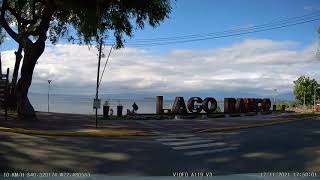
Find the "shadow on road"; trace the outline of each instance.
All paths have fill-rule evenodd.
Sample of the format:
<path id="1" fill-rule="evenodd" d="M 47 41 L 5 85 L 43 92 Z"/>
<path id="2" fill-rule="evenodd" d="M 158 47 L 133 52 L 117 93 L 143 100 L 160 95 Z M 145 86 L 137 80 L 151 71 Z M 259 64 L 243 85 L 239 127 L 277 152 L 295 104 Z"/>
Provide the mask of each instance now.
<path id="1" fill-rule="evenodd" d="M 33 136 L 11 133 L 1 132 L 0 141 L 0 172 L 10 171 L 39 172 L 86 172 L 99 174 L 141 176 L 149 175 L 162 176 L 171 176 L 175 172 L 212 172 L 216 175 L 269 172 L 289 172 L 320 171 L 320 143 L 318 140 L 320 137 L 320 121 L 306 121 L 302 122 L 295 122 L 290 124 L 243 130 L 239 133 L 235 131 L 231 139 L 223 136 L 222 142 L 228 145 L 237 145 L 233 151 L 220 152 L 198 156 L 185 156 L 182 149 L 174 149 L 155 141 L 150 137 L 109 138 L 61 137 Z M 209 139 L 218 136 L 218 134 L 200 134 L 196 135 Z"/>
<path id="2" fill-rule="evenodd" d="M 237 151 L 221 154 L 217 154 L 210 157 L 205 160 L 206 165 L 211 167 L 221 174 L 230 174 L 231 171 L 234 174 L 245 173 L 278 172 L 320 172 L 320 143 L 318 140 L 320 137 L 320 132 L 315 129 L 320 129 L 320 121 L 308 121 L 307 123 L 303 122 L 297 122 L 286 125 L 281 125 L 270 127 L 251 129 L 244 133 L 239 134 L 238 138 L 233 138 L 229 143 L 236 143 L 240 144 Z"/>

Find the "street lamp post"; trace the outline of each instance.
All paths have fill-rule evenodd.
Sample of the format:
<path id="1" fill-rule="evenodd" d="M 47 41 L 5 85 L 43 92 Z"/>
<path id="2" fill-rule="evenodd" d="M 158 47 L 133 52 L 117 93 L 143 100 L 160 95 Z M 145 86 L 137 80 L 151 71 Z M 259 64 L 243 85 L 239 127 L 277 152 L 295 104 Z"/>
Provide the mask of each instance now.
<path id="1" fill-rule="evenodd" d="M 276 93 L 278 90 L 279 89 L 274 89 L 275 92 L 274 97 L 274 105 L 276 105 Z"/>
<path id="2" fill-rule="evenodd" d="M 47 105 L 48 109 L 48 113 L 49 111 L 49 104 L 50 90 L 50 85 L 52 81 L 53 80 L 48 80 L 48 107 Z"/>
<path id="3" fill-rule="evenodd" d="M 316 90 L 320 88 L 316 86 L 315 85 L 314 92 L 314 111 L 316 111 L 316 94 L 317 96 Z"/>
<path id="4" fill-rule="evenodd" d="M 306 80 L 304 77 L 304 82 L 303 86 L 304 90 L 304 99 L 303 108 L 306 109 L 305 99 L 306 91 L 306 86 L 305 82 L 306 84 Z"/>

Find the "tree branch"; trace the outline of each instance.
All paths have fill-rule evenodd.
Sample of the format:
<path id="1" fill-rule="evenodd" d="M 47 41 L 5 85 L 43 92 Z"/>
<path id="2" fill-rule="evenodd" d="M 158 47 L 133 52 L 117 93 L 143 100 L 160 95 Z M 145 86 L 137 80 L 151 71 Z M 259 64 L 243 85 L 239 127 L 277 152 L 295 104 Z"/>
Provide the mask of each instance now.
<path id="1" fill-rule="evenodd" d="M 49 28 L 51 19 L 54 11 L 54 4 L 52 0 L 48 0 L 44 9 L 43 12 L 40 24 L 36 30 L 34 31 L 37 31 L 39 36 L 38 41 L 37 39 L 36 43 L 43 42 L 47 39 L 47 32 Z"/>
<path id="2" fill-rule="evenodd" d="M 43 0 L 34 0 L 32 6 L 32 16 L 35 21 L 36 24 L 37 20 L 41 17 L 37 15 L 35 11 L 36 7 L 37 2 L 38 3 L 42 3 L 40 4 L 45 5 L 45 1 Z"/>
<path id="3" fill-rule="evenodd" d="M 17 20 L 19 22 L 23 24 L 35 24 L 37 21 L 37 19 L 34 19 L 34 18 L 30 20 L 26 19 L 25 19 L 21 17 L 20 16 L 14 9 L 8 6 L 6 8 Z"/>
<path id="4" fill-rule="evenodd" d="M 17 33 L 15 33 L 9 25 L 6 19 L 5 18 L 5 13 L 7 6 L 7 0 L 4 0 L 2 5 L 0 17 L 0 21 L 1 25 L 12 38 L 17 42 L 21 42 L 21 38 L 19 37 Z"/>
<path id="5" fill-rule="evenodd" d="M 21 34 L 19 34 L 13 31 L 13 29 L 9 26 L 8 22 L 5 17 L 6 11 L 8 7 L 7 0 L 3 0 L 2 9 L 1 7 L 0 22 L 1 25 L 11 37 L 13 39 L 20 44 L 21 44 L 25 47 L 31 44 L 33 42 L 27 38 L 23 33 Z M 19 22 L 18 23 L 19 25 Z"/>

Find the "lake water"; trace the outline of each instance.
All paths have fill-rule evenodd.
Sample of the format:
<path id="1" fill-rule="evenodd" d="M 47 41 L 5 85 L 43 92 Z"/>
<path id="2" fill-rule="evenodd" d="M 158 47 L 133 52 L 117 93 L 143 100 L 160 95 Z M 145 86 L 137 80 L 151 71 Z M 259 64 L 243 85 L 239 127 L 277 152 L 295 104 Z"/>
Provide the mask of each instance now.
<path id="1" fill-rule="evenodd" d="M 70 113 L 79 114 L 93 114 L 96 112 L 93 108 L 93 97 L 77 95 L 50 95 L 50 112 Z M 139 108 L 138 113 L 156 113 L 156 99 L 122 99 L 118 100 L 114 99 L 108 99 L 110 107 L 114 110 L 114 114 L 116 114 L 116 110 L 119 103 L 124 106 L 123 109 L 123 114 L 126 114 L 126 109 L 132 110 L 132 105 L 135 101 Z M 47 111 L 48 103 L 47 95 L 43 94 L 29 94 L 29 98 L 32 104 L 36 111 Z M 164 100 L 164 108 L 169 109 L 172 105 L 175 100 Z M 98 111 L 99 114 L 102 114 L 102 107 L 104 103 L 107 99 L 102 99 L 101 107 Z M 223 110 L 223 102 L 218 102 L 218 106 Z M 186 97 L 184 101 L 187 101 Z"/>

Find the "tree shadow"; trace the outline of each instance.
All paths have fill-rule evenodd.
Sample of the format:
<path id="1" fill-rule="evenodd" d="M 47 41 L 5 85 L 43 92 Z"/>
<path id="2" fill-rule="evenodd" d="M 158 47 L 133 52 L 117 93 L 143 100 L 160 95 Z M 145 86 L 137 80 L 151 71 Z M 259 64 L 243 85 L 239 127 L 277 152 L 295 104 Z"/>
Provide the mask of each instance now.
<path id="1" fill-rule="evenodd" d="M 295 123 L 289 124 L 285 126 L 274 126 L 272 131 L 268 128 L 260 128 L 249 130 L 252 132 L 240 134 L 239 139 L 235 139 L 229 143 L 239 143 L 240 145 L 237 150 L 229 153 L 217 154 L 206 160 L 207 166 L 213 166 L 217 173 L 221 175 L 231 174 L 250 173 L 273 172 L 320 172 L 320 144 L 318 140 L 320 137 L 320 133 L 317 132 L 315 127 L 320 128 L 320 124 L 319 121 L 309 121 L 307 125 L 297 122 L 300 126 L 295 125 Z"/>
<path id="2" fill-rule="evenodd" d="M 0 140 L 0 161 L 6 163 L 1 163 L 0 171 L 4 172 L 13 170 L 21 172 L 86 172 L 99 174 L 118 175 L 133 175 L 137 176 L 152 175 L 171 175 L 174 170 L 181 170 L 181 161 L 185 161 L 184 157 L 171 149 L 154 142 L 147 138 L 119 138 L 63 137 L 33 136 L 11 133 L 1 133 Z M 167 155 L 162 152 L 169 152 Z M 178 161 L 171 161 L 175 159 Z M 183 168 L 189 168 L 187 166 Z"/>
<path id="3" fill-rule="evenodd" d="M 308 123 L 296 122 L 290 124 L 239 131 L 234 131 L 232 136 L 221 134 L 211 134 L 208 138 L 217 136 L 221 137 L 226 146 L 234 146 L 237 150 L 216 153 L 200 156 L 194 156 L 188 157 L 183 155 L 183 151 L 175 150 L 168 146 L 164 146 L 149 137 L 97 138 L 98 137 L 62 137 L 34 136 L 19 134 L 1 132 L 0 141 L 0 171 L 4 172 L 9 171 L 40 172 L 86 172 L 99 174 L 118 175 L 133 175 L 140 176 L 144 175 L 161 176 L 172 176 L 174 172 L 212 172 L 216 175 L 222 175 L 243 173 L 280 172 L 296 171 L 300 172 L 307 171 L 320 171 L 320 144 L 317 140 L 320 136 L 318 129 L 320 128 L 320 121 L 308 121 Z"/>

